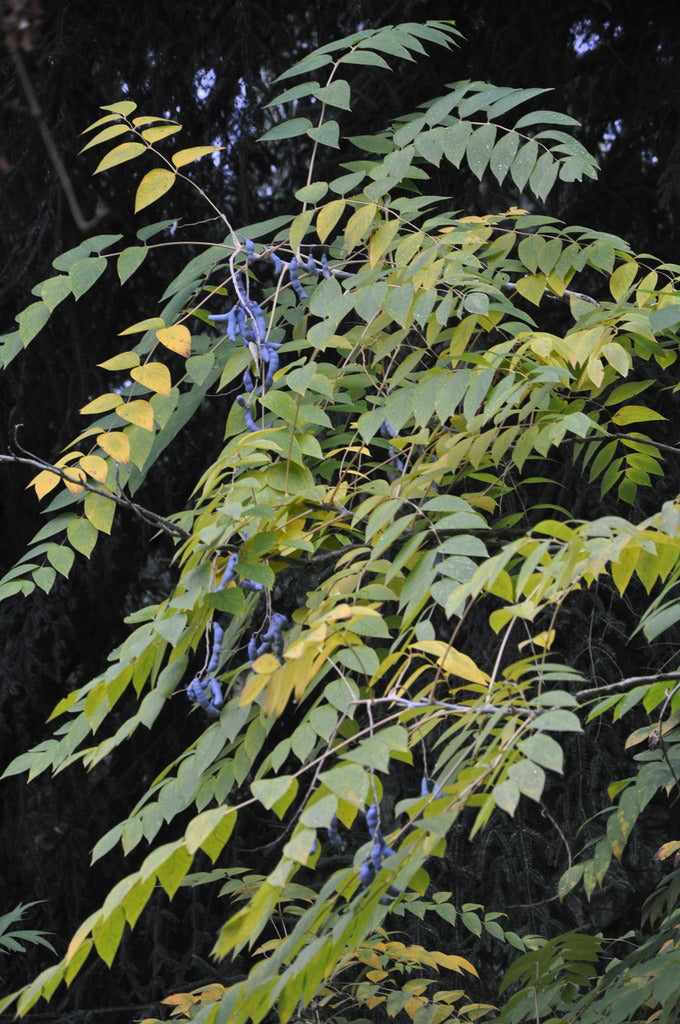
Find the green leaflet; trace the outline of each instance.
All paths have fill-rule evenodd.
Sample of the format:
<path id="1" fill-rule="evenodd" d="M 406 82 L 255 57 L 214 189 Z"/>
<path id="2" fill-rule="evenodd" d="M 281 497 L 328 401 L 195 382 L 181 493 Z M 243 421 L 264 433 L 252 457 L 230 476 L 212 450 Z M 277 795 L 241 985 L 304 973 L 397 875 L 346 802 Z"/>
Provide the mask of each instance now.
<path id="1" fill-rule="evenodd" d="M 74 978 L 92 950 L 109 966 L 158 885 L 171 900 L 181 886 L 222 885 L 235 902 L 224 908 L 214 951 L 218 959 L 250 945 L 246 977 L 221 991 L 186 994 L 188 1016 L 226 1024 L 275 1015 L 287 1022 L 320 997 L 329 1016 L 407 1013 L 415 1022 L 450 1019 L 471 997 L 425 974 L 440 968 L 474 974 L 474 964 L 454 952 L 417 947 L 396 917 L 432 915 L 520 951 L 503 984 L 516 986 L 500 1013 L 514 1022 L 541 1008 L 556 1015 L 600 1005 L 624 1013 L 598 960 L 600 939 L 577 933 L 525 940 L 475 903 L 456 907 L 429 888 L 429 861 L 451 855 L 451 829 L 472 812 L 471 856 L 497 810 L 538 823 L 547 791 L 559 793 L 573 737 L 634 710 L 660 718 L 632 733 L 632 778 L 611 786 L 612 809 L 590 823 L 595 842 L 562 879 L 562 895 L 581 884 L 590 897 L 623 853 L 649 802 L 675 786 L 679 703 L 673 679 L 629 680 L 611 692 L 576 671 L 565 629 L 573 602 L 598 626 L 603 594 L 625 595 L 655 658 L 655 641 L 677 624 L 680 512 L 674 499 L 657 508 L 654 478 L 665 474 L 664 414 L 656 408 L 674 385 L 666 375 L 678 322 L 674 269 L 635 256 L 623 240 L 520 209 L 518 191 L 547 201 L 556 183 L 593 176 L 596 163 L 569 133 L 574 119 L 552 111 L 515 112 L 544 91 L 462 82 L 371 136 L 351 136 L 355 159 L 333 170 L 333 152 L 351 122 L 353 68 L 370 78 L 459 35 L 448 21 L 361 30 L 305 56 L 280 79 L 305 79 L 275 96 L 265 143 L 308 138 L 308 179 L 290 184 L 290 210 L 269 222 L 226 230 L 222 244 L 196 235 L 190 258 L 166 287 L 160 312 L 150 301 L 100 366 L 113 377 L 103 393 L 82 399 L 92 419 L 52 465 L 37 460 L 36 495 L 51 494 L 48 521 L 0 583 L 0 599 L 19 601 L 74 575 L 76 554 L 89 557 L 120 517 L 136 514 L 164 535 L 165 593 L 127 617 L 128 631 L 98 676 L 55 698 L 54 733 L 5 767 L 5 776 L 94 767 L 110 759 L 137 732 L 157 743 L 166 717 L 185 718 L 178 747 L 168 751 L 128 810 L 94 845 L 93 862 L 120 844 L 125 856 L 148 844 L 141 867 L 119 880 L 73 938 L 62 961 L 15 994 L 21 1012 Z M 99 236 L 62 255 L 2 343 L 5 365 L 41 331 L 57 305 L 94 287 L 119 236 Z M 125 100 L 109 106 L 88 146 L 134 135 L 104 155 L 99 170 L 124 165 L 180 129 Z M 446 162 L 503 191 L 502 212 L 469 216 L 448 197 L 432 195 L 431 176 Z M 173 443 L 183 434 L 195 453 L 195 475 L 183 485 L 181 507 L 158 511 L 137 503 L 146 475 L 173 465 Z M 675 997 L 665 950 L 635 935 L 626 961 L 652 1009 Z M 169 219 L 143 228 L 114 255 L 121 286 L 141 267 Z M 255 818 L 270 835 L 266 867 L 236 864 Z M 175 175 L 144 168 L 137 208 L 167 193 Z M 644 493 L 645 512 L 582 517 L 606 495 L 631 505 Z M 652 900 L 660 935 L 669 934 L 674 914 L 661 889 Z M 178 169 L 217 148 L 192 145 L 174 154 Z M 227 868 L 190 870 L 197 855 L 215 860 L 228 843 Z M 205 424 L 222 420 L 204 445 Z"/>

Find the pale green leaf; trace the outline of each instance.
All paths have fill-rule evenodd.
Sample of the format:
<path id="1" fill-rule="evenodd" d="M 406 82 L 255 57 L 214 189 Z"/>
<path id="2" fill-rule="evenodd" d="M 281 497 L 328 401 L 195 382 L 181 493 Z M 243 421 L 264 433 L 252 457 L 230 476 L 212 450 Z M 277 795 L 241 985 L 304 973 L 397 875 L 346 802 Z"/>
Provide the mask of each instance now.
<path id="1" fill-rule="evenodd" d="M 69 271 L 69 276 L 74 297 L 78 299 L 90 289 L 96 282 L 106 269 L 107 261 L 104 257 L 92 257 L 77 261 L 71 267 Z"/>
<path id="2" fill-rule="evenodd" d="M 124 284 L 141 265 L 148 254 L 150 250 L 147 246 L 132 246 L 124 249 L 118 258 L 117 265 L 117 271 L 121 285 Z"/>

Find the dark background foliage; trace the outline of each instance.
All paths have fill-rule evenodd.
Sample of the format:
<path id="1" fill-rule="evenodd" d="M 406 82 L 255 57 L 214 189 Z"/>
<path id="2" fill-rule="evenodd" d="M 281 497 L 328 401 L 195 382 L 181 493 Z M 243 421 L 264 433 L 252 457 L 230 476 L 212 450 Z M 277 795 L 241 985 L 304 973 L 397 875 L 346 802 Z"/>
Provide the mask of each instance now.
<path id="1" fill-rule="evenodd" d="M 562 110 L 582 121 L 580 139 L 601 161 L 600 179 L 554 193 L 549 211 L 564 220 L 620 234 L 639 250 L 676 260 L 680 181 L 680 6 L 668 2 L 629 0 L 540 4 L 527 0 L 400 1 L 234 2 L 174 0 L 94 4 L 87 0 L 43 4 L 4 0 L 5 45 L 0 52 L 0 326 L 7 332 L 36 282 L 50 275 L 51 259 L 93 233 L 120 232 L 130 239 L 144 219 L 132 216 L 130 176 L 115 169 L 93 178 L 97 150 L 78 156 L 79 132 L 98 116 L 98 106 L 130 96 L 146 111 L 176 118 L 183 123 L 185 145 L 217 142 L 226 147 L 217 165 L 205 160 L 193 174 L 236 224 L 252 223 L 286 209 L 292 192 L 304 181 L 307 156 L 297 140 L 264 147 L 256 143 L 273 79 L 304 52 L 360 27 L 438 17 L 452 17 L 466 38 L 457 52 L 434 51 L 418 66 L 401 62 L 393 73 L 369 77 L 359 68 L 353 83 L 354 109 L 343 126 L 349 134 L 369 132 L 460 78 L 483 79 L 501 85 L 551 88 L 555 94 L 536 104 Z M 480 844 L 469 844 L 464 821 L 452 839 L 447 860 L 433 866 L 434 885 L 453 892 L 454 903 L 477 902 L 511 913 L 515 926 L 553 932 L 576 926 L 619 931 L 637 926 L 639 906 L 652 880 L 651 853 L 670 828 L 668 807 L 654 807 L 640 839 L 591 905 L 574 895 L 562 906 L 551 897 L 568 858 L 555 821 L 574 852 L 597 831 L 574 836 L 574 825 L 606 806 L 606 781 L 629 774 L 611 727 L 600 726 L 571 744 L 567 782 L 546 791 L 549 816 L 526 806 L 512 822 L 497 815 Z M 152 733 L 134 737 L 124 764 L 114 758 L 86 777 L 80 768 L 26 787 L 23 778 L 3 782 L 0 818 L 0 913 L 21 900 L 46 901 L 32 912 L 31 924 L 53 931 L 59 952 L 78 923 L 98 904 L 122 863 L 116 851 L 89 873 L 89 852 L 100 835 L 126 812 L 151 778 L 200 727 L 178 697 Z M 51 593 L 0 605 L 0 746 L 3 764 L 45 736 L 44 719 L 60 696 L 102 668 L 106 652 L 122 637 L 122 615 L 165 594 L 170 550 L 133 517 L 119 518 L 111 539 Z M 0 448 L 7 451 L 18 429 L 22 446 L 51 459 L 78 429 L 78 407 L 101 388 L 95 364 L 113 353 L 118 330 L 153 313 L 169 277 L 188 259 L 189 249 L 180 245 L 152 258 L 122 291 L 112 274 L 76 306 L 65 302 L 36 342 L 0 378 Z M 206 961 L 223 905 L 206 905 L 202 889 L 188 889 L 169 904 L 160 898 L 127 941 L 112 973 L 90 965 L 67 996 L 58 996 L 46 1016 L 119 1008 L 115 1016 L 126 1021 L 167 992 L 229 975 L 241 965 L 215 967 Z M 597 622 L 574 600 L 572 662 L 601 684 L 648 665 L 643 647 L 623 646 L 632 625 L 629 607 L 601 592 Z M 220 442 L 225 402 L 213 399 L 144 485 L 143 503 L 161 513 L 177 510 L 187 501 L 197 470 Z M 8 569 L 41 522 L 23 468 L 3 465 L 0 492 L 0 569 Z M 461 173 L 436 180 L 433 190 L 451 196 L 453 208 L 487 212 L 532 202 Z M 38 948 L 22 958 L 0 960 L 0 978 L 6 990 L 24 981 L 50 959 Z M 268 836 L 254 818 L 229 856 L 264 867 Z M 206 216 L 188 190 L 155 207 L 153 219 L 180 214 L 186 226 Z M 421 942 L 469 945 L 467 932 L 454 935 L 442 922 L 422 928 Z M 569 468 L 551 465 L 547 474 L 557 481 L 550 500 L 563 504 L 574 500 Z M 483 992 L 489 998 L 503 962 L 499 949 L 488 946 Z M 179 228 L 175 239 L 220 238 L 219 223 Z M 64 164 L 57 169 L 40 133 L 41 118 Z M 677 476 L 671 472 L 662 487 L 676 494 Z M 33 114 L 21 72 L 35 94 Z M 17 36 L 17 10 L 29 19 Z M 468 643 L 484 643 L 483 625 Z M 391 800 L 403 796 L 396 778 Z"/>

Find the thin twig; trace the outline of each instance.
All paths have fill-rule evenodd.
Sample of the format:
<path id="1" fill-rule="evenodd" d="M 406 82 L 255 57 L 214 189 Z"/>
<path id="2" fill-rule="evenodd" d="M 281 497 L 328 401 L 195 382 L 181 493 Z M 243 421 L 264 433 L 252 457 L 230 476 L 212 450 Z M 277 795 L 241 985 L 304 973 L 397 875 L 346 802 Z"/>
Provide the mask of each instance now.
<path id="1" fill-rule="evenodd" d="M 558 301 L 568 301 L 572 298 L 579 299 L 592 305 L 599 308 L 601 304 L 590 295 L 572 290 L 565 289 L 561 296 L 549 291 L 544 291 L 544 296 L 550 299 Z M 506 291 L 518 292 L 517 284 L 509 281 L 502 284 L 501 288 Z"/>

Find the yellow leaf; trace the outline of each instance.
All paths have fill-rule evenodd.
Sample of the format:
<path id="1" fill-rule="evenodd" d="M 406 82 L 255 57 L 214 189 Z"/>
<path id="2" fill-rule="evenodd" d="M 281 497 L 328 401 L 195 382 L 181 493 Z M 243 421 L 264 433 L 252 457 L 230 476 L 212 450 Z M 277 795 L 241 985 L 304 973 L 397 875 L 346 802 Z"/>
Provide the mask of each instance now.
<path id="1" fill-rule="evenodd" d="M 125 464 L 129 463 L 130 455 L 130 444 L 126 435 L 120 431 L 111 431 L 109 432 L 100 434 L 97 438 L 97 442 L 101 449 L 109 455 L 116 461 Z"/>
<path id="2" fill-rule="evenodd" d="M 109 105 L 101 106 L 100 109 L 113 112 L 125 117 L 127 117 L 137 109 L 137 105 L 134 101 L 125 100 Z"/>
<path id="3" fill-rule="evenodd" d="M 382 224 L 373 236 L 370 243 L 370 248 L 369 263 L 372 268 L 381 260 L 396 235 L 399 228 L 399 222 L 396 220 L 390 220 Z"/>
<path id="4" fill-rule="evenodd" d="M 92 147 L 124 133 L 129 132 L 129 125 L 120 122 L 110 125 L 99 132 L 81 149 L 80 154 Z"/>
<path id="5" fill-rule="evenodd" d="M 360 207 L 354 212 L 347 223 L 345 230 L 345 237 L 347 249 L 351 251 L 365 239 L 373 226 L 377 210 L 376 204 L 368 204 Z"/>
<path id="6" fill-rule="evenodd" d="M 346 203 L 344 199 L 337 199 L 330 202 L 321 208 L 317 217 L 317 233 L 321 242 L 325 242 L 327 238 L 337 223 L 345 209 Z"/>
<path id="7" fill-rule="evenodd" d="M 71 493 L 77 496 L 83 491 L 83 487 L 79 484 L 68 480 L 64 480 L 64 483 Z M 68 471 L 70 475 L 80 480 L 86 480 L 86 473 L 81 469 L 77 467 L 69 467 Z"/>
<path id="8" fill-rule="evenodd" d="M 136 323 L 127 328 L 119 333 L 119 336 L 137 333 L 142 333 L 148 330 L 161 328 L 165 326 L 164 321 L 159 317 L 152 317 Z"/>
<path id="9" fill-rule="evenodd" d="M 311 223 L 314 211 L 310 209 L 303 211 L 295 217 L 291 224 L 289 232 L 289 237 L 291 248 L 296 252 L 304 238 Z"/>
<path id="10" fill-rule="evenodd" d="M 140 361 L 138 353 L 130 351 L 126 351 L 116 355 L 105 361 L 96 365 L 108 370 L 113 371 L 130 369 L 131 367 L 138 366 Z"/>
<path id="11" fill-rule="evenodd" d="M 602 383 L 604 375 L 604 367 L 602 361 L 598 358 L 594 358 L 589 361 L 586 369 L 587 375 L 598 389 Z"/>
<path id="12" fill-rule="evenodd" d="M 455 675 L 474 683 L 485 684 L 489 679 L 488 675 L 481 670 L 470 657 L 440 641 L 419 641 L 412 644 L 412 648 L 436 656 L 438 665 L 448 674 Z"/>
<path id="13" fill-rule="evenodd" d="M 546 275 L 538 273 L 519 278 L 516 283 L 516 288 L 519 293 L 535 305 L 539 304 L 544 293 L 546 282 Z"/>
<path id="14" fill-rule="evenodd" d="M 460 956 L 445 954 L 434 950 L 433 955 L 435 959 L 440 965 L 460 974 L 464 970 L 478 977 L 478 973 L 473 964 Z"/>
<path id="15" fill-rule="evenodd" d="M 169 370 L 165 364 L 158 362 L 154 362 L 133 368 L 130 375 L 133 380 L 134 380 L 153 391 L 165 396 L 170 397 L 171 391 L 171 378 Z"/>
<path id="16" fill-rule="evenodd" d="M 177 324 L 170 327 L 160 329 L 156 331 L 156 336 L 159 342 L 167 348 L 185 357 L 189 356 L 191 352 L 191 336 L 187 327 L 181 324 Z"/>
<path id="17" fill-rule="evenodd" d="M 176 174 L 170 170 L 159 168 L 155 168 L 148 172 L 141 180 L 136 192 L 134 209 L 135 213 L 156 201 L 168 191 L 174 184 L 176 180 Z"/>
<path id="18" fill-rule="evenodd" d="M 669 858 L 669 857 L 677 854 L 680 849 L 680 842 L 676 841 L 669 841 L 671 842 L 664 843 L 657 851 L 654 855 L 655 859 L 662 860 Z"/>
<path id="19" fill-rule="evenodd" d="M 121 418 L 142 428 L 149 431 L 153 431 L 153 411 L 152 407 L 148 401 L 139 399 L 128 402 L 118 407 L 117 413 Z"/>
<path id="20" fill-rule="evenodd" d="M 136 142 L 130 142 L 121 144 L 110 151 L 100 162 L 93 173 L 96 174 L 122 163 L 136 158 L 147 151 L 147 147 L 140 143 Z"/>
<path id="21" fill-rule="evenodd" d="M 34 477 L 30 482 L 28 486 L 33 486 L 39 500 L 55 488 L 59 482 L 59 476 L 49 470 L 43 470 Z"/>
<path id="22" fill-rule="evenodd" d="M 80 460 L 80 465 L 85 472 L 94 479 L 102 483 L 106 481 L 108 473 L 108 466 L 105 460 L 99 456 L 95 455 L 85 455 Z"/>
<path id="23" fill-rule="evenodd" d="M 93 400 L 80 409 L 80 414 L 95 414 L 105 412 L 115 408 L 123 402 L 121 395 L 114 393 L 106 393 Z"/>
<path id="24" fill-rule="evenodd" d="M 218 151 L 224 148 L 220 146 L 198 146 L 178 151 L 171 157 L 174 166 L 178 168 L 200 159 L 204 156 Z"/>
<path id="25" fill-rule="evenodd" d="M 623 263 L 615 270 L 610 279 L 609 284 L 611 295 L 617 302 L 621 300 L 632 285 L 639 269 L 638 265 L 635 260 L 631 260 Z"/>
<path id="26" fill-rule="evenodd" d="M 119 115 L 113 113 L 109 113 L 87 126 L 80 134 L 85 134 L 104 124 L 107 124 L 118 120 Z"/>
<path id="27" fill-rule="evenodd" d="M 141 133 L 142 137 L 148 142 L 152 144 L 180 131 L 182 126 L 178 124 L 167 124 L 150 127 L 145 129 Z"/>
<path id="28" fill-rule="evenodd" d="M 84 453 L 78 450 L 73 451 L 69 452 L 62 456 L 55 462 L 55 466 L 60 467 L 65 467 L 69 462 L 73 462 L 77 458 L 82 457 Z"/>

